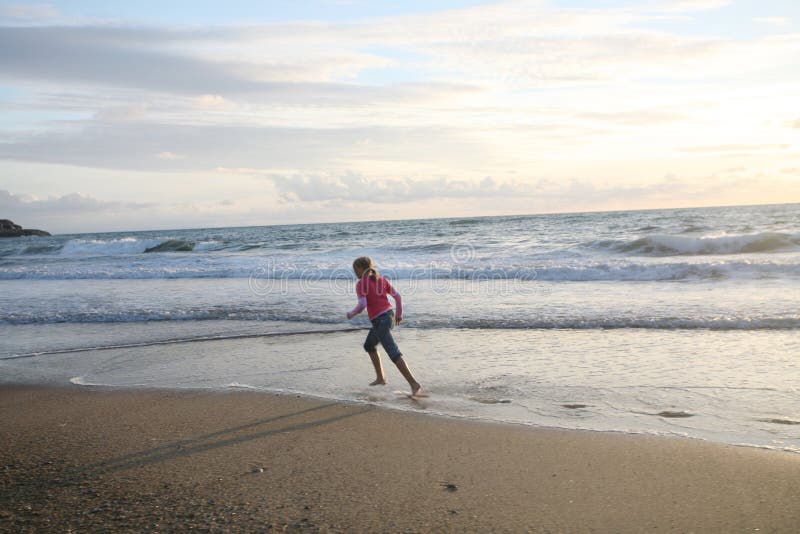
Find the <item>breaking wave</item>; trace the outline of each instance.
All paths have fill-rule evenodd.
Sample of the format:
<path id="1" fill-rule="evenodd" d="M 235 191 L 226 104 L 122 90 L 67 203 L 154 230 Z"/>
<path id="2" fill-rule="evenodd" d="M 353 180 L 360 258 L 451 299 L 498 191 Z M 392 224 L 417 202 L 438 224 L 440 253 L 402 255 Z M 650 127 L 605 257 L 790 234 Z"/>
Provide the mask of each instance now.
<path id="1" fill-rule="evenodd" d="M 465 280 L 479 282 L 514 280 L 525 282 L 659 281 L 747 279 L 795 278 L 800 276 L 800 263 L 793 262 L 740 260 L 734 261 L 695 262 L 691 261 L 665 262 L 619 260 L 603 261 L 580 259 L 556 260 L 519 265 L 483 265 L 478 261 L 467 264 L 454 264 L 422 263 L 394 268 L 389 267 L 381 269 L 381 273 L 391 280 Z M 248 278 L 255 281 L 284 280 L 300 280 L 317 282 L 353 280 L 350 268 L 325 264 L 283 262 L 277 265 L 257 256 L 242 257 L 238 256 L 220 258 L 212 262 L 199 262 L 194 258 L 178 256 L 173 258 L 130 261 L 123 258 L 91 263 L 77 262 L 34 264 L 0 264 L 0 280 L 139 279 L 234 278 Z M 167 252 L 166 247 L 158 252 Z"/>
<path id="2" fill-rule="evenodd" d="M 486 318 L 429 316 L 418 319 L 405 319 L 404 327 L 424 330 L 433 329 L 566 329 L 581 330 L 604 329 L 701 330 L 730 331 L 739 330 L 800 330 L 800 314 L 788 314 L 768 316 L 748 316 L 738 315 L 695 317 L 673 317 L 665 316 L 633 317 L 610 314 L 606 316 L 591 315 L 583 316 L 544 316 L 492 317 Z M 0 316 L 0 324 L 105 323 L 126 323 L 160 321 L 198 321 L 213 320 L 278 321 L 292 323 L 327 325 L 341 325 L 349 330 L 360 330 L 348 322 L 343 322 L 338 315 L 313 315 L 302 309 L 277 311 L 273 309 L 214 306 L 205 309 L 199 308 L 161 310 L 141 309 L 87 312 L 55 312 L 48 314 L 27 314 L 23 312 Z"/>
<path id="3" fill-rule="evenodd" d="M 792 252 L 800 250 L 800 234 L 795 234 L 775 232 L 764 232 L 755 234 L 737 235 L 728 235 L 709 237 L 698 237 L 667 235 L 652 235 L 643 237 L 630 241 L 622 241 L 609 240 L 592 243 L 600 248 L 605 248 L 617 252 L 628 254 L 650 256 L 695 255 L 719 255 L 765 253 L 782 252 Z"/>

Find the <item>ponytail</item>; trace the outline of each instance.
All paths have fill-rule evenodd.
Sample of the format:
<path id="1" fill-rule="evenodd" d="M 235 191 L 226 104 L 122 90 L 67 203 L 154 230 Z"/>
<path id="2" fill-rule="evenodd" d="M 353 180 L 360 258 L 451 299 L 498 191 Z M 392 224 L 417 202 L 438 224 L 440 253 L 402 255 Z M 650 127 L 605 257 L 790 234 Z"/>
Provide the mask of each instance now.
<path id="1" fill-rule="evenodd" d="M 369 274 L 369 276 L 373 281 L 377 281 L 379 274 L 377 270 L 373 267 L 373 263 L 371 259 L 365 255 L 354 260 L 353 264 L 353 268 L 355 272 L 358 276 L 362 276 L 365 274 Z"/>

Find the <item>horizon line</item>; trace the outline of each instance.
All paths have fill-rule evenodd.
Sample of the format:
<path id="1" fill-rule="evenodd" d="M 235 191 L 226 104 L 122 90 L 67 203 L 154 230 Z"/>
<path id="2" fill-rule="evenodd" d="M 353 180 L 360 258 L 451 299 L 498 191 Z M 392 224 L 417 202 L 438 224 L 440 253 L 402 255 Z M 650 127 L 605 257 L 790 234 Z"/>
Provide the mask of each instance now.
<path id="1" fill-rule="evenodd" d="M 175 231 L 206 230 L 241 228 L 252 228 L 290 226 L 347 224 L 366 223 L 380 223 L 434 220 L 483 219 L 502 217 L 522 217 L 614 213 L 629 213 L 655 211 L 727 208 L 742 208 L 753 207 L 782 206 L 800 204 L 800 201 L 789 202 L 754 204 L 732 204 L 693 206 L 684 206 L 665 208 L 641 208 L 631 209 L 564 211 L 521 213 L 504 213 L 488 215 L 466 215 L 447 217 L 424 217 L 392 219 L 374 219 L 282 223 L 219 226 L 172 228 L 161 228 L 118 230 L 51 233 L 52 236 L 67 235 L 100 234 L 142 232 Z"/>

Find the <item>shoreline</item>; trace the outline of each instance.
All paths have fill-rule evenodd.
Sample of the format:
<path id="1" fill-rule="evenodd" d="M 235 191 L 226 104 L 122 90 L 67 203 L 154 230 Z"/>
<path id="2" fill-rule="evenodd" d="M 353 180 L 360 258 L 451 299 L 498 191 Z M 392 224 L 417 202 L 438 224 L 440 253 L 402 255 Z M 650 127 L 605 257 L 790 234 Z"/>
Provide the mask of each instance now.
<path id="1" fill-rule="evenodd" d="M 582 433 L 625 436 L 696 442 L 719 446 L 761 450 L 773 453 L 793 455 L 800 459 L 800 451 L 783 447 L 743 443 L 727 443 L 689 435 L 627 430 L 609 430 L 571 427 L 512 421 L 487 417 L 463 415 L 441 412 L 430 412 L 424 407 L 413 409 L 381 404 L 372 401 L 329 397 L 309 393 L 276 389 L 273 390 L 248 386 L 228 386 L 224 388 L 174 387 L 119 386 L 95 384 L 86 384 L 71 381 L 82 377 L 74 377 L 69 383 L 60 385 L 46 384 L 11 384 L 7 387 L 58 388 L 74 388 L 113 393 L 117 391 L 134 393 L 139 392 L 160 393 L 167 394 L 171 393 L 220 394 L 234 393 L 299 398 L 317 402 L 333 402 L 339 404 L 353 406 L 369 406 L 378 410 L 408 414 L 470 424 L 507 426 L 512 428 L 549 431 L 560 431 Z"/>
<path id="2" fill-rule="evenodd" d="M 399 333 L 413 369 L 433 396 L 423 402 L 425 413 L 473 421 L 492 421 L 534 428 L 554 428 L 697 439 L 717 443 L 797 453 L 800 449 L 790 363 L 779 355 L 793 340 L 791 333 L 642 332 L 634 330 L 594 331 L 493 330 L 489 329 L 404 329 Z M 105 340 L 124 346 L 106 350 L 50 350 L 54 355 L 1 361 L 5 383 L 65 385 L 71 380 L 78 385 L 168 389 L 232 390 L 237 385 L 248 391 L 275 392 L 348 402 L 371 403 L 404 411 L 418 411 L 404 397 L 391 391 L 405 388 L 402 380 L 386 388 L 365 387 L 372 378 L 360 349 L 362 339 L 360 331 L 308 335 L 293 333 L 253 338 L 249 323 L 233 337 L 199 343 L 137 343 L 135 339 L 163 333 L 161 323 L 147 330 L 124 323 L 87 329 L 67 327 L 25 328 L 11 332 L 8 353 L 23 354 L 27 350 L 12 351 L 12 347 L 75 345 L 76 338 L 89 347 Z M 521 356 L 503 356 L 497 342 L 510 342 L 516 347 L 536 347 Z M 748 376 L 756 353 L 751 349 L 760 348 L 759 365 L 785 371 Z M 702 354 L 701 368 L 713 370 L 713 378 L 692 374 L 690 365 L 698 363 L 696 352 Z M 207 325 L 199 322 L 179 326 L 185 331 L 198 332 Z M 494 358 L 503 363 L 501 367 L 486 364 Z M 169 323 L 166 333 L 179 334 Z"/>
<path id="3" fill-rule="evenodd" d="M 792 531 L 800 522 L 800 457 L 771 450 L 668 437 L 546 428 L 448 417 L 422 417 L 417 413 L 297 395 L 259 391 L 149 390 L 101 387 L 13 385 L 0 387 L 0 463 L 4 490 L 0 496 L 0 530 L 53 529 L 160 531 L 195 528 L 199 530 L 402 531 L 616 531 L 675 530 L 729 531 L 752 530 Z"/>

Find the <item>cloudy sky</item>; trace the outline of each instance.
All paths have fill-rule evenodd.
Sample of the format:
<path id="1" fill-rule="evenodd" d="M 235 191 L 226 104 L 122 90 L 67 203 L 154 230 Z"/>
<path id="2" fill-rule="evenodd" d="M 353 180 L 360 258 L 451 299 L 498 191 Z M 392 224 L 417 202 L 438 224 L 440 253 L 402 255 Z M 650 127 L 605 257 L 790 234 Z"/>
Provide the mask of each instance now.
<path id="1" fill-rule="evenodd" d="M 57 233 L 359 220 L 792 202 L 800 201 L 800 2 L 793 0 L 544 0 L 484 2 L 462 0 L 397 2 L 358 0 L 185 0 L 0 2 L 0 217 Z"/>

